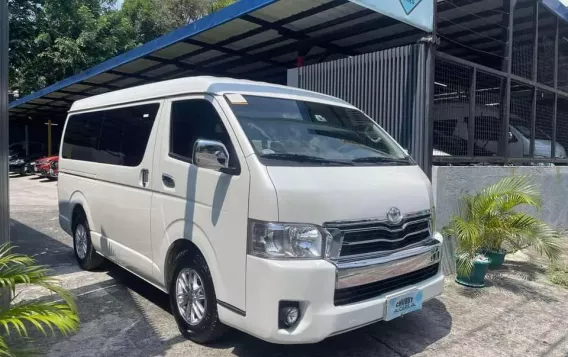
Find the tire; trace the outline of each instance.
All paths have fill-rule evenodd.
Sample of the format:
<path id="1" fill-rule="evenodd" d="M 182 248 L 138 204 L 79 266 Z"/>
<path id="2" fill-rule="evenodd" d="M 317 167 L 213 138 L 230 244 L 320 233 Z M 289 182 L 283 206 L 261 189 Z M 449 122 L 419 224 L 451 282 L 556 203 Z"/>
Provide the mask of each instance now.
<path id="1" fill-rule="evenodd" d="M 73 224 L 73 244 L 75 256 L 80 267 L 84 270 L 92 270 L 101 266 L 104 261 L 103 257 L 97 254 L 91 242 L 90 229 L 85 215 L 81 213 Z"/>
<path id="2" fill-rule="evenodd" d="M 200 253 L 194 253 L 189 250 L 183 250 L 176 257 L 173 263 L 174 269 L 168 289 L 171 309 L 179 329 L 183 336 L 194 342 L 201 344 L 206 344 L 219 339 L 226 332 L 227 327 L 220 322 L 217 309 L 217 302 L 213 283 L 209 269 L 205 260 Z M 196 273 L 198 278 L 197 282 L 197 286 L 201 286 L 203 290 L 203 300 L 199 299 L 200 293 L 194 294 L 194 300 L 200 303 L 204 310 L 200 320 L 190 307 L 189 316 L 182 312 L 178 303 L 177 292 L 182 290 L 179 279 L 183 280 L 182 273 L 187 274 Z M 179 299 L 184 301 L 180 306 L 192 304 L 188 299 Z M 188 278 L 192 275 L 185 275 Z M 196 317 L 195 321 L 191 318 Z"/>

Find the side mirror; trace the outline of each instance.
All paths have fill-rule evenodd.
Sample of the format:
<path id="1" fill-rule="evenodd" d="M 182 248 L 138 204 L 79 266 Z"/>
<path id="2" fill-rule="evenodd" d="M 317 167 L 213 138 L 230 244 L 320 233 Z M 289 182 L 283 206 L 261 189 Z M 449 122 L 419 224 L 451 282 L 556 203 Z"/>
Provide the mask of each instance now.
<path id="1" fill-rule="evenodd" d="M 508 139 L 509 143 L 513 143 L 518 141 L 517 140 L 516 138 L 510 130 L 508 133 Z"/>
<path id="2" fill-rule="evenodd" d="M 193 156 L 193 164 L 200 167 L 211 169 L 217 171 L 222 171 L 229 168 L 229 155 L 226 147 L 222 142 L 203 139 L 199 139 L 194 143 Z"/>

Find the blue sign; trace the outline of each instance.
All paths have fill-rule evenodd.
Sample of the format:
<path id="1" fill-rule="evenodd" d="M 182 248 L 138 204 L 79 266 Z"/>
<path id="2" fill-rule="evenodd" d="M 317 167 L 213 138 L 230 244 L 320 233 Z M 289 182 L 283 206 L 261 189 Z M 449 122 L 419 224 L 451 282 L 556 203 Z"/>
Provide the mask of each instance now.
<path id="1" fill-rule="evenodd" d="M 544 0 L 541 2 L 553 12 L 566 21 L 568 21 L 568 8 L 565 4 L 564 6 L 565 1 L 557 0 Z"/>
<path id="2" fill-rule="evenodd" d="M 401 3 L 407 15 L 409 15 L 418 5 L 422 0 L 400 0 Z"/>
<path id="3" fill-rule="evenodd" d="M 348 0 L 359 5 L 370 9 L 387 16 L 428 32 L 433 31 L 434 19 L 434 0 Z"/>

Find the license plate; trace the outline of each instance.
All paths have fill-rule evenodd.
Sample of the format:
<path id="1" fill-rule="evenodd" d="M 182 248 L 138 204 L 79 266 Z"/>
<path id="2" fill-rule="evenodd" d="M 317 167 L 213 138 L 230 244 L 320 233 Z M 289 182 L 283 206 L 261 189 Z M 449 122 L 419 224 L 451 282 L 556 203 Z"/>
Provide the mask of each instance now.
<path id="1" fill-rule="evenodd" d="M 387 299 L 386 316 L 385 320 L 389 321 L 414 311 L 420 310 L 422 307 L 423 294 L 421 290 L 413 290 L 411 291 L 397 295 Z"/>

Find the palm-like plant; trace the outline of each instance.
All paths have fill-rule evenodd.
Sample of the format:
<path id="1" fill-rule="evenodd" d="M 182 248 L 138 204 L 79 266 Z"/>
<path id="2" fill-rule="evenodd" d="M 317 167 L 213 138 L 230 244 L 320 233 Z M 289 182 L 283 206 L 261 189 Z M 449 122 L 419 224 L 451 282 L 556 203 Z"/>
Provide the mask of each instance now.
<path id="1" fill-rule="evenodd" d="M 54 334 L 56 329 L 65 334 L 75 331 L 79 328 L 79 319 L 74 299 L 70 292 L 61 287 L 56 279 L 48 275 L 49 271 L 43 266 L 36 265 L 33 258 L 12 252 L 12 247 L 8 244 L 0 245 L 0 294 L 10 294 L 10 305 L 0 309 L 0 326 L 6 334 L 0 334 L 0 356 L 12 357 L 20 354 L 10 347 L 6 338 L 13 333 L 19 337 L 28 338 L 28 328 L 32 327 L 46 335 L 48 330 Z M 19 297 L 20 293 L 16 293 L 16 287 L 21 284 L 32 285 L 44 288 L 60 297 L 61 301 L 20 301 Z"/>
<path id="2" fill-rule="evenodd" d="M 475 258 L 484 250 L 500 251 L 508 247 L 508 252 L 520 250 L 530 246 L 534 247 L 536 251 L 552 260 L 556 259 L 562 251 L 558 242 L 559 234 L 544 222 L 526 213 L 515 211 L 520 206 L 533 207 L 540 210 L 542 203 L 538 189 L 528 177 L 514 176 L 505 178 L 497 183 L 483 189 L 472 195 L 466 195 L 460 201 L 459 215 L 453 217 L 447 227 L 442 231 L 448 236 L 454 236 L 457 240 L 456 258 L 458 274 L 467 276 L 472 270 Z"/>

